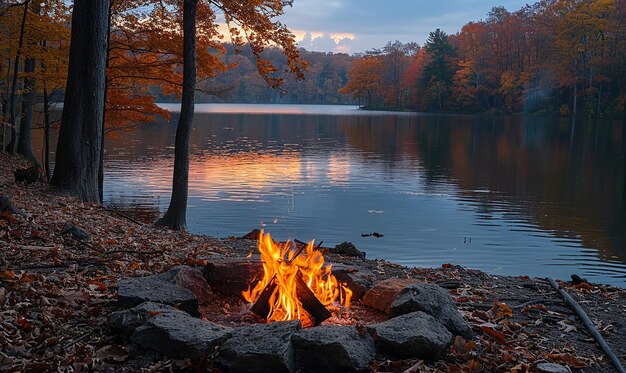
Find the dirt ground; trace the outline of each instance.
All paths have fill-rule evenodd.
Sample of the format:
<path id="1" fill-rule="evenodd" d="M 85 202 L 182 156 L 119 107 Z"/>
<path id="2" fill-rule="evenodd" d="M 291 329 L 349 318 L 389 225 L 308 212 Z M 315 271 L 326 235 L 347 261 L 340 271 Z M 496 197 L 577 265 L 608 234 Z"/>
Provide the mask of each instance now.
<path id="1" fill-rule="evenodd" d="M 237 238 L 215 238 L 165 230 L 93 204 L 84 203 L 58 193 L 50 186 L 41 182 L 25 185 L 14 184 L 13 169 L 27 164 L 21 159 L 0 153 L 0 196 L 7 196 L 20 213 L 0 213 L 0 371 L 127 371 L 212 370 L 210 360 L 197 361 L 177 360 L 155 354 L 149 356 L 136 350 L 128 342 L 112 335 L 106 327 L 106 317 L 116 306 L 116 285 L 120 278 L 160 273 L 178 264 L 204 266 L 215 254 L 237 256 L 245 255 L 256 246 L 256 242 Z M 368 260 L 328 254 L 325 261 L 374 273 L 377 281 L 389 278 L 411 278 L 438 283 L 447 288 L 478 336 L 471 340 L 455 339 L 449 352 L 441 361 L 433 363 L 416 360 L 390 361 L 380 358 L 371 369 L 375 371 L 448 371 L 452 372 L 507 371 L 518 372 L 535 371 L 538 363 L 553 362 L 568 366 L 572 371 L 595 372 L 616 371 L 572 311 L 544 279 L 498 276 L 449 264 L 436 268 L 409 268 L 380 260 Z M 626 290 L 606 285 L 561 283 L 581 305 L 619 358 L 626 366 Z M 238 298 L 221 297 L 212 306 L 212 312 L 227 324 L 234 311 L 243 306 Z M 92 236 L 89 241 L 77 241 L 69 234 L 61 234 L 68 223 L 80 226 Z M 384 316 L 368 311 L 357 303 L 354 312 L 363 316 L 356 323 L 373 322 Z"/>

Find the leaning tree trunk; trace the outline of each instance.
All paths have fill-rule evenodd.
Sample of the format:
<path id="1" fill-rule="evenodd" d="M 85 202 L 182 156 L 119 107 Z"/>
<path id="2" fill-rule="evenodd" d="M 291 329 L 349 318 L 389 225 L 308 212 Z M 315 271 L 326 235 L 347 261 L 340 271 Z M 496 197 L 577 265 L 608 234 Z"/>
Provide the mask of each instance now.
<path id="1" fill-rule="evenodd" d="M 196 80 L 196 12 L 197 0 L 184 0 L 183 13 L 183 30 L 184 34 L 183 57 L 183 87 L 180 117 L 178 122 L 175 141 L 175 151 L 172 194 L 169 206 L 164 216 L 157 221 L 157 225 L 165 226 L 175 230 L 186 230 L 186 213 L 188 193 L 190 136 L 194 110 L 194 95 Z"/>
<path id="2" fill-rule="evenodd" d="M 40 166 L 32 150 L 32 133 L 33 111 L 33 107 L 35 99 L 35 79 L 31 77 L 24 79 L 24 90 L 22 102 L 22 113 L 17 149 L 17 153 L 22 155 L 35 165 Z M 26 73 L 34 73 L 36 62 L 34 58 L 27 58 L 25 62 L 24 71 Z"/>
<path id="3" fill-rule="evenodd" d="M 109 14 L 107 20 L 107 49 L 106 53 L 105 76 L 105 84 L 103 101 L 104 109 L 102 115 L 102 131 L 101 146 L 99 158 L 98 177 L 98 191 L 100 202 L 103 205 L 104 197 L 104 160 L 105 142 L 106 110 L 106 106 L 109 84 L 109 79 L 108 72 L 110 64 L 110 41 L 112 17 L 112 12 L 113 2 L 111 1 L 109 8 Z"/>
<path id="4" fill-rule="evenodd" d="M 20 59 L 24 41 L 25 28 L 30 0 L 26 0 L 24 3 L 24 9 L 20 29 L 20 33 L 18 45 L 14 59 L 14 68 L 10 95 L 9 99 L 11 132 L 11 141 L 6 150 L 11 154 L 15 154 L 17 145 L 17 116 L 16 112 L 17 98 L 17 85 Z"/>
<path id="5" fill-rule="evenodd" d="M 98 172 L 102 130 L 102 121 L 107 41 L 107 24 L 109 9 L 109 0 L 75 0 L 73 13 L 68 76 L 56 154 L 55 166 L 51 183 L 87 202 L 99 202 L 98 193 Z"/>

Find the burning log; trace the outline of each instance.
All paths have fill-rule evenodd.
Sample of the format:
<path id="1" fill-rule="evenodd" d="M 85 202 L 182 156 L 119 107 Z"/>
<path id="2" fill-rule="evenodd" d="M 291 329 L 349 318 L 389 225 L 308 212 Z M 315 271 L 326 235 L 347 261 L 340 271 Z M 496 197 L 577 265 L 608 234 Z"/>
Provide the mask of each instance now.
<path id="1" fill-rule="evenodd" d="M 318 325 L 325 320 L 331 317 L 331 314 L 310 289 L 298 274 L 296 277 L 296 287 L 297 295 L 302 304 L 303 307 L 309 315 L 315 325 Z"/>
<path id="2" fill-rule="evenodd" d="M 268 319 L 270 317 L 271 309 L 270 300 L 273 294 L 276 290 L 277 285 L 274 276 L 266 286 L 261 293 L 258 299 L 253 305 L 250 310 L 252 312 L 264 319 Z"/>

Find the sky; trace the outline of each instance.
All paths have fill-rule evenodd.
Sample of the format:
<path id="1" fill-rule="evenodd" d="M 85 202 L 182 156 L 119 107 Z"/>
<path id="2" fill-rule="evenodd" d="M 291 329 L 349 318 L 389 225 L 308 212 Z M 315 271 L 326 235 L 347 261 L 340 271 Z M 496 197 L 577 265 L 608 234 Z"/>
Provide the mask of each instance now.
<path id="1" fill-rule="evenodd" d="M 416 42 L 422 45 L 427 39 L 429 32 L 439 28 L 449 34 L 457 33 L 467 22 L 484 19 L 491 8 L 495 6 L 503 6 L 510 11 L 514 11 L 533 1 L 513 0 L 502 0 L 497 2 L 480 0 L 344 0 L 294 0 L 293 6 L 285 8 L 285 14 L 279 18 L 295 35 L 300 46 L 310 51 L 342 52 L 351 54 L 382 47 L 389 41 Z"/>

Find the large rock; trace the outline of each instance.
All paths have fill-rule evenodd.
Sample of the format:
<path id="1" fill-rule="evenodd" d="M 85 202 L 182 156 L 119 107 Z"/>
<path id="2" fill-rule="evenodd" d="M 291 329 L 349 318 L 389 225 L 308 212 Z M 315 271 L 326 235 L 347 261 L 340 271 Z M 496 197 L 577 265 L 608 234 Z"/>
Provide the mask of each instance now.
<path id="1" fill-rule="evenodd" d="M 157 275 L 152 276 L 138 277 L 121 280 L 118 285 L 118 303 L 123 308 L 130 308 L 138 305 L 144 302 L 154 302 L 174 306 L 194 316 L 199 316 L 198 307 L 198 301 L 195 295 L 189 290 L 165 280 Z"/>
<path id="2" fill-rule="evenodd" d="M 368 333 L 358 333 L 356 326 L 334 326 L 326 325 L 302 330 L 294 334 L 292 338 L 295 350 L 295 368 L 303 372 L 358 372 L 367 371 L 375 355 L 374 341 Z"/>
<path id="3" fill-rule="evenodd" d="M 402 290 L 409 285 L 415 284 L 419 280 L 408 278 L 392 278 L 380 282 L 367 291 L 363 296 L 362 303 L 366 305 L 384 312 L 388 314 L 391 312 L 391 306 L 394 301 Z"/>
<path id="4" fill-rule="evenodd" d="M 216 361 L 217 366 L 227 372 L 290 372 L 294 370 L 294 348 L 291 340 L 294 333 L 302 328 L 299 320 L 284 322 L 274 322 L 266 324 L 256 324 L 235 329 L 232 337 L 225 342 Z"/>
<path id="5" fill-rule="evenodd" d="M 125 336 L 130 336 L 134 330 L 142 325 L 154 316 L 171 313 L 181 313 L 187 315 L 183 311 L 167 305 L 150 302 L 144 302 L 139 305 L 129 309 L 113 312 L 108 316 L 108 324 L 111 329 Z"/>
<path id="6" fill-rule="evenodd" d="M 18 215 L 22 215 L 23 213 L 12 205 L 9 198 L 5 196 L 0 196 L 0 212 L 8 212 L 12 214 Z"/>
<path id="7" fill-rule="evenodd" d="M 406 358 L 412 358 L 416 357 L 426 360 L 437 360 L 446 350 L 451 343 L 452 335 L 446 328 L 431 316 L 423 312 L 419 311 L 396 317 L 378 324 L 371 325 L 367 327 L 374 338 L 377 348 L 382 352 L 395 357 Z"/>
<path id="8" fill-rule="evenodd" d="M 80 241 L 88 241 L 91 239 L 91 235 L 83 229 L 75 225 L 68 223 L 63 227 L 63 228 L 60 233 L 61 235 L 70 234 L 75 240 Z"/>
<path id="9" fill-rule="evenodd" d="M 232 333 L 232 328 L 225 327 L 208 321 L 196 318 L 184 313 L 164 313 L 151 318 L 144 324 L 136 329 L 130 338 L 132 342 L 146 349 L 151 349 L 172 357 L 197 359 L 213 351 L 215 347 L 221 345 Z"/>
<path id="10" fill-rule="evenodd" d="M 391 317 L 395 317 L 417 311 L 422 311 L 432 316 L 449 330 L 453 335 L 460 335 L 468 339 L 473 335 L 471 327 L 458 311 L 455 303 L 448 291 L 437 285 L 426 283 L 417 283 L 404 288 L 392 304 L 390 313 Z"/>
<path id="11" fill-rule="evenodd" d="M 250 284 L 253 279 L 260 279 L 264 273 L 261 260 L 253 260 L 242 257 L 227 257 L 214 255 L 203 269 L 203 275 L 210 287 L 215 291 L 229 295 L 241 295 L 241 292 L 247 290 Z"/>
<path id="12" fill-rule="evenodd" d="M 212 293 L 210 288 L 200 269 L 185 265 L 181 265 L 173 268 L 168 271 L 158 275 L 157 276 L 162 279 L 182 287 L 192 292 L 196 296 L 199 305 L 206 304 L 212 297 Z"/>

